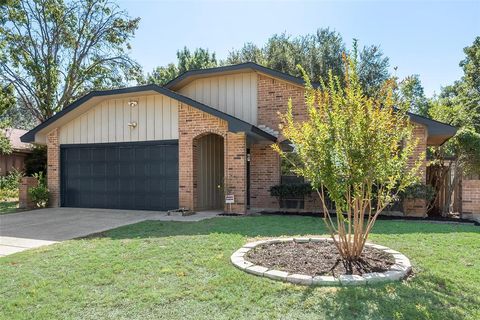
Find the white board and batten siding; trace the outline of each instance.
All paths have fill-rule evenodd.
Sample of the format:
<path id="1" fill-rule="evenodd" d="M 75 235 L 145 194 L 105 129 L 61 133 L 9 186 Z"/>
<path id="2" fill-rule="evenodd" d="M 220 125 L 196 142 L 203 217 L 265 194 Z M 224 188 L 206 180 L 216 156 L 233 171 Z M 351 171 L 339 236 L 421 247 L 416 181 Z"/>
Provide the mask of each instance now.
<path id="1" fill-rule="evenodd" d="M 105 100 L 94 106 L 82 114 L 61 127 L 60 130 L 60 144 L 106 143 L 117 142 L 129 142 L 178 139 L 178 101 L 162 95 L 155 95 L 139 96 L 130 98 L 114 99 Z M 138 106 L 132 107 L 128 104 L 133 100 L 138 101 Z M 131 128 L 127 125 L 132 122 L 137 122 L 136 128 Z"/>
<path id="2" fill-rule="evenodd" d="M 257 124 L 257 75 L 254 71 L 229 75 L 218 76 L 196 79 L 179 90 L 179 93 L 217 109 L 223 112 L 234 116 L 240 119 L 255 125 Z"/>

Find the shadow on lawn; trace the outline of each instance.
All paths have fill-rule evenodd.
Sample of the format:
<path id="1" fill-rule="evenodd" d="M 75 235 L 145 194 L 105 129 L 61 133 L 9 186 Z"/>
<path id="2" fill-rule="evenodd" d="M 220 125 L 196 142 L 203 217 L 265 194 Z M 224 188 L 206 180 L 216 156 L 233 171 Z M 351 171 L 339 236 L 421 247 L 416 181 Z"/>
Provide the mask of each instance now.
<path id="1" fill-rule="evenodd" d="M 114 239 L 143 238 L 178 236 L 207 235 L 217 233 L 235 234 L 250 237 L 275 237 L 279 236 L 327 234 L 327 230 L 322 219 L 314 217 L 254 216 L 228 217 L 214 218 L 197 222 L 153 221 L 146 221 L 91 235 L 87 238 L 106 237 Z M 377 221 L 372 234 L 387 234 L 391 235 L 400 234 L 437 234 L 467 232 L 480 232 L 480 227 L 458 224 L 447 224 L 416 222 L 392 221 Z"/>
<path id="2" fill-rule="evenodd" d="M 445 279 L 429 275 L 423 275 L 413 281 L 365 287 L 342 287 L 325 295 L 323 299 L 317 299 L 318 305 L 326 315 L 326 319 L 463 319 L 466 315 L 458 308 L 452 308 L 461 303 L 454 293 L 438 285 L 445 283 Z M 314 297 L 317 288 L 310 287 L 305 289 L 302 299 L 304 301 Z"/>

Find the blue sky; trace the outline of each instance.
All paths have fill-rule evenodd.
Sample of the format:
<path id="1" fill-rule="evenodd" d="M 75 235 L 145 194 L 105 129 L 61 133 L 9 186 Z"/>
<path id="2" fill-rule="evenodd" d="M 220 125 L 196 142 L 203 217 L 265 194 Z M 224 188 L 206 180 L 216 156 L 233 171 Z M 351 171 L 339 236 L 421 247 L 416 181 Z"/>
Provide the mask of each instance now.
<path id="1" fill-rule="evenodd" d="M 428 96 L 438 93 L 441 87 L 450 84 L 463 75 L 458 63 L 464 57 L 463 48 L 471 44 L 476 36 L 480 36 L 480 1 L 338 1 L 334 2 L 318 1 L 198 1 L 122 0 L 118 3 L 134 17 L 141 17 L 140 27 L 133 42 L 132 56 L 149 72 L 156 66 L 176 61 L 176 51 L 184 46 L 191 48 L 204 47 L 216 52 L 218 58 L 225 58 L 230 50 L 241 47 L 246 41 L 261 45 L 273 34 L 283 32 L 295 36 L 314 32 L 319 27 L 329 27 L 341 33 L 346 43 L 350 45 L 353 38 L 358 38 L 361 44 L 377 44 L 390 59 L 392 73 L 394 65 L 398 67 L 397 74 L 400 78 L 412 74 L 419 74 Z"/>

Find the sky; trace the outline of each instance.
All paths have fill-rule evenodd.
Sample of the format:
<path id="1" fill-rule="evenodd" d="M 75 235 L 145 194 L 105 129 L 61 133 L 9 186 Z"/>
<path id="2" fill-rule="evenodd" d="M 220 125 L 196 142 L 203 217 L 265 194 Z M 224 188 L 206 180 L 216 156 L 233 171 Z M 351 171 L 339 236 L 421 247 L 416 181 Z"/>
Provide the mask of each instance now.
<path id="1" fill-rule="evenodd" d="M 464 57 L 463 48 L 472 44 L 476 36 L 480 36 L 480 0 L 472 1 L 274 1 L 200 1 L 122 0 L 118 4 L 133 17 L 140 17 L 141 21 L 132 44 L 132 55 L 143 67 L 146 72 L 150 72 L 154 67 L 176 61 L 176 51 L 186 46 L 191 49 L 199 47 L 207 48 L 217 53 L 217 59 L 224 59 L 230 50 L 241 48 L 246 41 L 262 46 L 272 34 L 285 32 L 290 35 L 295 36 L 313 33 L 319 28 L 328 27 L 340 33 L 349 48 L 354 38 L 359 40 L 360 45 L 379 45 L 385 55 L 389 57 L 391 72 L 401 78 L 417 73 L 422 81 L 427 97 L 440 92 L 441 87 L 451 84 L 463 75 L 459 63 Z"/>

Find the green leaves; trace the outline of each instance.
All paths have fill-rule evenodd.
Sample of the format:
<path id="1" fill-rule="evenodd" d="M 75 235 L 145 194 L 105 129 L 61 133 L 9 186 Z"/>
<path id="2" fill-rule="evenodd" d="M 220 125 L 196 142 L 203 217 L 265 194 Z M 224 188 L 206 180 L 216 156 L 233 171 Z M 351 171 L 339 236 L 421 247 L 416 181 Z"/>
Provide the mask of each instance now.
<path id="1" fill-rule="evenodd" d="M 409 120 L 406 108 L 396 108 L 393 90 L 397 84 L 392 80 L 384 82 L 381 87 L 370 94 L 364 93 L 357 70 L 357 61 L 344 56 L 344 79 L 341 80 L 330 72 L 328 82 L 323 82 L 319 89 L 313 89 L 305 72 L 299 68 L 306 78 L 305 95 L 305 102 L 309 117 L 305 122 L 298 121 L 293 114 L 293 107 L 291 100 L 288 106 L 288 112 L 282 116 L 282 135 L 294 144 L 297 161 L 291 163 L 294 167 L 293 171 L 307 180 L 320 195 L 327 225 L 333 237 L 338 232 L 337 247 L 345 259 L 352 260 L 359 258 L 365 242 L 378 214 L 403 191 L 418 180 L 419 169 L 424 159 L 422 155 L 413 155 L 418 142 L 413 136 L 413 125 Z M 336 204 L 337 224 L 333 223 L 325 204 L 328 197 Z M 290 157 L 281 151 L 279 146 L 274 146 L 283 158 Z"/>
<path id="2" fill-rule="evenodd" d="M 93 89 L 98 90 L 121 86 L 138 74 L 139 65 L 128 56 L 129 42 L 138 27 L 139 19 L 131 19 L 126 12 L 121 10 L 115 2 L 107 0 L 72 1 L 54 0 L 26 0 L 24 1 L 12 1 L 10 6 L 0 7 L 0 45 L 3 54 L 0 54 L 0 81 L 13 84 L 16 95 L 25 106 L 38 120 L 43 121 L 62 109 L 80 96 Z"/>

